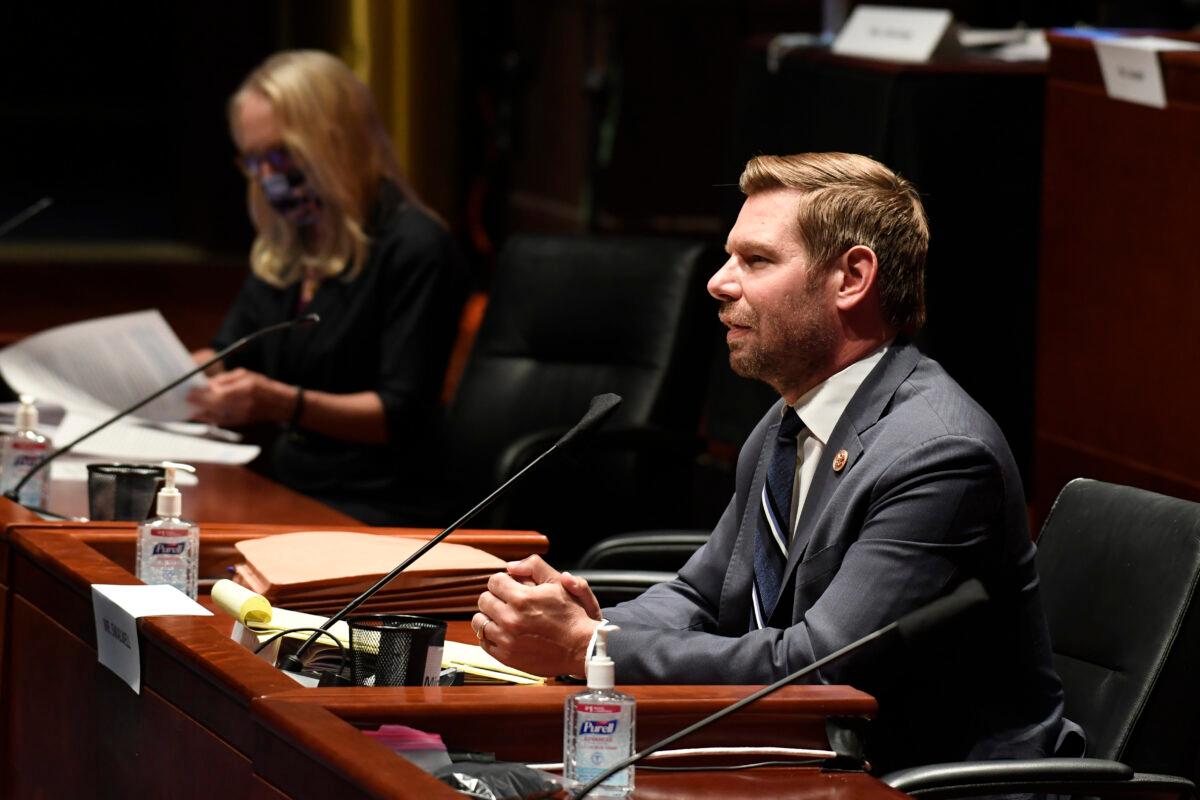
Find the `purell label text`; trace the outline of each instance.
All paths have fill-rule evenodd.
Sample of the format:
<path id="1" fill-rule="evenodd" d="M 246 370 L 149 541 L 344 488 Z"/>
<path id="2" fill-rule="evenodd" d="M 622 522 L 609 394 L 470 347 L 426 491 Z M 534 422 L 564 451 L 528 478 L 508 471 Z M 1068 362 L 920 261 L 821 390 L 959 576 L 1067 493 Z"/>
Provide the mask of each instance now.
<path id="1" fill-rule="evenodd" d="M 31 467 L 37 464 L 41 461 L 41 450 L 30 453 L 19 453 L 13 460 L 13 468 L 18 469 L 26 467 Z"/>
<path id="2" fill-rule="evenodd" d="M 152 550 L 152 555 L 181 555 L 186 551 L 187 542 L 179 542 L 177 543 L 155 543 Z"/>
<path id="3" fill-rule="evenodd" d="M 580 735 L 605 735 L 609 736 L 615 734 L 617 727 L 618 719 L 606 720 L 608 721 L 583 720 L 580 729 Z"/>

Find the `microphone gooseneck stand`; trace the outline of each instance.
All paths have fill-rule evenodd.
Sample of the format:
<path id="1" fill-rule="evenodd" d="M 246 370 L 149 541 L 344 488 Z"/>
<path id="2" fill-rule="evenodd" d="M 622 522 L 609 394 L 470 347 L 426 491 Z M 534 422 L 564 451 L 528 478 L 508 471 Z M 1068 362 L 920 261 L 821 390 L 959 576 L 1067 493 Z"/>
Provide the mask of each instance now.
<path id="1" fill-rule="evenodd" d="M 9 233 L 18 228 L 53 204 L 53 198 L 49 197 L 43 197 L 6 221 L 0 225 L 0 238 L 9 234 Z"/>
<path id="2" fill-rule="evenodd" d="M 622 401 L 619 395 L 609 393 L 593 397 L 583 418 L 554 444 L 501 485 L 450 525 L 427 542 L 409 557 L 331 617 L 294 652 L 282 658 L 277 666 L 287 672 L 298 673 L 303 669 L 302 656 L 319 636 L 356 609 L 435 546 L 481 511 L 489 506 L 513 484 L 553 453 L 565 448 L 603 423 Z"/>

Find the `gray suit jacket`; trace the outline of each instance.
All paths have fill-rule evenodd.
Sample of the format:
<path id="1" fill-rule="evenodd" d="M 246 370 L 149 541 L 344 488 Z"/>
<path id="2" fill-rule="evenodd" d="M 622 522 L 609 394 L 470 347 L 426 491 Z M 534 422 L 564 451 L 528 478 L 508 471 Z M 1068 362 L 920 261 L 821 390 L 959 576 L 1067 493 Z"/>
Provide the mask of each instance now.
<path id="1" fill-rule="evenodd" d="M 808 678 L 815 683 L 851 683 L 877 696 L 881 713 L 873 726 L 867 753 L 880 769 L 969 758 L 1034 757 L 1051 753 L 1061 726 L 1062 691 L 1053 668 L 1020 479 L 1004 437 L 992 420 L 941 368 L 910 345 L 897 342 L 864 381 L 831 434 L 802 510 L 784 576 L 784 587 L 767 628 L 748 632 L 757 504 L 782 403 L 777 403 L 758 424 L 739 453 L 735 494 L 706 545 L 681 570 L 678 577 L 604 613 L 623 630 L 609 637 L 620 683 L 768 683 L 826 655 L 942 595 L 969 577 L 980 577 L 992 597 L 987 614 L 967 629 L 918 650 L 894 645 L 840 661 Z M 831 463 L 841 449 L 849 456 L 843 469 L 835 473 Z"/>

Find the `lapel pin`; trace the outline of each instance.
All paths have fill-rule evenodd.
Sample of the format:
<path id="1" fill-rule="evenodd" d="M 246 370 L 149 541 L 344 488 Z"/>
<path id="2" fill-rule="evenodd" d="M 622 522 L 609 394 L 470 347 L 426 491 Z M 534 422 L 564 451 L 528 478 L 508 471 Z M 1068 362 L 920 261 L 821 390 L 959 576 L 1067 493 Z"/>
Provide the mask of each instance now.
<path id="1" fill-rule="evenodd" d="M 844 449 L 838 451 L 834 458 L 832 465 L 833 472 L 840 472 L 846 465 L 848 458 L 848 452 Z"/>

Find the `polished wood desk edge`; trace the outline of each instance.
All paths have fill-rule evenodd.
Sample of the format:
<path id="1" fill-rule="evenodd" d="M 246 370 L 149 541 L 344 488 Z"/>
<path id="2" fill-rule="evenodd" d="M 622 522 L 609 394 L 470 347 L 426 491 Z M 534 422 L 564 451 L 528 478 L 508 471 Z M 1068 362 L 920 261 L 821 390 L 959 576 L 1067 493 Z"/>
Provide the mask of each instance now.
<path id="1" fill-rule="evenodd" d="M 63 539 L 71 539 L 89 546 L 102 557 L 132 572 L 136 537 L 136 524 L 129 522 L 49 522 L 38 520 L 33 522 L 10 522 L 0 530 L 0 586 L 7 582 L 9 553 L 7 543 L 15 534 L 32 532 L 53 535 Z M 316 526 L 294 525 L 244 525 L 227 523 L 201 527 L 200 577 L 206 579 L 229 577 L 233 566 L 244 561 L 235 544 L 245 540 L 301 530 L 313 530 Z M 503 560 L 512 560 L 546 552 L 549 542 L 543 534 L 532 531 L 469 529 L 456 532 L 446 539 L 448 543 L 474 547 Z M 374 528 L 354 526 L 346 528 L 351 531 L 416 539 L 426 539 L 439 532 L 432 529 L 410 528 Z M 98 579 L 90 582 L 121 582 L 114 579 Z"/>
<path id="2" fill-rule="evenodd" d="M 163 616 L 144 618 L 139 621 L 139 628 L 146 640 L 161 648 L 163 652 L 212 684 L 229 688 L 235 696 L 247 699 L 277 692 L 294 691 L 299 685 L 270 664 L 230 637 L 222 634 L 208 617 Z"/>
<path id="3" fill-rule="evenodd" d="M 244 700 L 269 692 L 294 689 L 297 685 L 216 628 L 211 617 L 162 616 L 141 618 L 139 625 L 147 649 L 159 645 L 177 661 L 190 667 L 210 683 L 226 686 L 232 694 Z M 39 529 L 10 528 L 11 542 L 22 555 L 57 579 L 77 597 L 90 622 L 91 588 L 93 584 L 135 585 L 140 583 L 137 578 L 78 539 Z M 68 628 L 71 633 L 94 647 L 94 628 L 81 623 L 76 629 Z"/>
<path id="4" fill-rule="evenodd" d="M 472 715 L 484 704 L 491 711 L 515 716 L 559 713 L 566 697 L 582 691 L 581 685 L 548 684 L 539 686 L 381 687 L 295 689 L 272 697 L 281 701 L 318 703 L 345 718 L 366 723 L 389 717 L 401 717 L 417 708 L 436 704 L 444 716 Z M 743 710 L 748 716 L 784 713 L 796 719 L 838 716 L 870 718 L 878 712 L 877 702 L 872 696 L 849 686 L 835 685 L 800 685 L 787 687 Z M 617 688 L 637 697 L 639 710 L 660 714 L 694 714 L 700 718 L 742 698 L 763 687 L 755 685 L 622 685 Z"/>
<path id="5" fill-rule="evenodd" d="M 419 539 L 428 539 L 439 533 L 441 529 L 423 528 L 313 525 L 297 524 L 263 524 L 213 523 L 200 525 L 202 546 L 206 543 L 230 547 L 238 541 L 286 533 L 306 531 L 327 531 L 351 532 Z M 549 540 L 541 532 L 503 529 L 462 529 L 451 534 L 445 541 L 449 543 L 471 546 L 507 560 L 523 558 L 532 554 L 544 554 L 549 548 Z M 36 517 L 32 520 L 11 520 L 4 527 L 5 536 L 9 529 L 41 529 L 72 533 L 86 541 L 100 542 L 110 537 L 119 539 L 136 536 L 137 523 L 104 521 L 83 523 L 71 521 L 49 522 Z"/>
<path id="6" fill-rule="evenodd" d="M 395 526 L 369 526 L 358 524 L 333 527 L 323 523 L 241 523 L 219 522 L 215 523 L 200 523 L 207 529 L 219 532 L 259 532 L 263 535 L 303 531 L 321 531 L 330 530 L 391 535 L 402 535 L 418 538 L 429 538 L 443 530 L 438 528 Z M 31 522 L 58 528 L 73 528 L 102 531 L 125 531 L 136 528 L 137 523 L 130 521 L 46 521 L 36 517 Z M 545 538 L 541 533 L 526 530 L 462 528 L 452 534 L 449 538 L 459 535 L 481 535 L 485 536 L 504 535 L 528 536 Z"/>
<path id="7" fill-rule="evenodd" d="M 296 766 L 280 756 L 278 747 L 267 746 L 263 738 L 274 738 L 277 745 L 293 748 L 330 771 L 343 774 L 371 796 L 382 798 L 404 797 L 461 798 L 459 793 L 359 731 L 320 705 L 275 700 L 272 696 L 252 700 L 251 709 L 260 746 L 256 746 L 255 773 L 289 794 L 300 796 L 306 776 L 297 773 Z"/>
<path id="8" fill-rule="evenodd" d="M 5 497 L 0 497 L 0 528 L 7 528 L 9 524 L 20 523 L 35 523 L 43 521 L 41 517 Z"/>
<path id="9" fill-rule="evenodd" d="M 34 526 L 10 525 L 5 532 L 8 542 L 23 553 L 33 562 L 47 571 L 65 577 L 72 590 L 91 601 L 91 584 L 137 584 L 141 582 L 126 570 L 75 537 Z"/>
<path id="10" fill-rule="evenodd" d="M 363 729 L 398 723 L 440 735 L 450 749 L 473 749 L 496 753 L 502 759 L 513 761 L 556 761 L 560 756 L 564 700 L 582 690 L 580 686 L 553 684 L 541 686 L 371 687 L 296 689 L 269 697 L 280 702 L 320 705 L 352 726 Z M 877 707 L 873 698 L 848 686 L 794 686 L 754 704 L 690 736 L 680 746 L 693 747 L 770 745 L 828 750 L 827 721 L 831 718 L 871 719 Z M 698 686 L 664 685 L 634 686 L 622 685 L 618 688 L 638 698 L 637 746 L 644 747 L 741 699 L 762 687 L 727 685 Z M 515 738 L 511 731 L 520 729 L 521 735 Z"/>
<path id="11" fill-rule="evenodd" d="M 295 748 L 327 769 L 344 773 L 373 796 L 384 798 L 412 797 L 411 790 L 426 791 L 425 784 L 409 784 L 409 770 L 416 769 L 394 754 L 384 755 L 376 742 L 364 743 L 362 733 L 327 704 L 315 704 L 298 692 L 289 697 L 275 696 L 256 699 L 251 703 L 259 736 Z M 697 794 L 707 797 L 725 797 L 732 786 L 738 787 L 737 798 L 771 796 L 782 788 L 806 797 L 834 800 L 896 800 L 907 797 L 865 773 L 826 772 L 815 766 L 779 767 L 779 774 L 768 774 L 763 770 L 717 773 L 701 770 L 685 773 L 647 772 L 638 776 L 639 796 L 664 797 L 689 797 Z M 262 747 L 256 755 L 255 768 L 258 775 L 281 788 L 296 791 L 301 776 L 295 775 L 295 766 L 282 757 L 278 747 Z M 443 787 L 435 787 L 437 793 L 420 796 L 443 797 Z"/>

